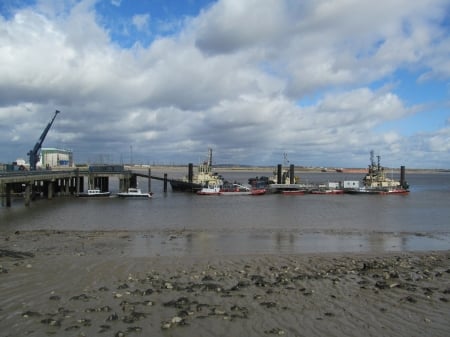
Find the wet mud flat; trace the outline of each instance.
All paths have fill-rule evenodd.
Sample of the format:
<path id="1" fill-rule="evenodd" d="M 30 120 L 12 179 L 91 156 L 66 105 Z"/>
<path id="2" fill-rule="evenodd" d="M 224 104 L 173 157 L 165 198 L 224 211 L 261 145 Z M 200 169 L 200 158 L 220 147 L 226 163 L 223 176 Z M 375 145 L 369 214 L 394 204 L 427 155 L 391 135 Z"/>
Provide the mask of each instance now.
<path id="1" fill-rule="evenodd" d="M 367 254 L 337 254 L 168 256 L 133 257 L 126 249 L 136 235 L 125 231 L 103 232 L 27 231 L 0 234 L 0 336 L 253 336 L 362 336 L 448 336 L 450 332 L 450 251 Z"/>

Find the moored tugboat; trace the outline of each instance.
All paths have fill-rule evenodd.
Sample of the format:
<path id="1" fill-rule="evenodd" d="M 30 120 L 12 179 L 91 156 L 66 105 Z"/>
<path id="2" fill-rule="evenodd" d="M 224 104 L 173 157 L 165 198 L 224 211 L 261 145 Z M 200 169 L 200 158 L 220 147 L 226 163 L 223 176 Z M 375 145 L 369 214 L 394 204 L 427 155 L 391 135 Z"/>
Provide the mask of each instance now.
<path id="1" fill-rule="evenodd" d="M 196 175 L 193 174 L 192 169 L 192 164 L 189 165 L 189 174 L 185 178 L 179 179 L 169 180 L 173 191 L 192 192 L 196 193 L 209 185 L 223 186 L 223 180 L 221 176 L 213 171 L 212 166 L 212 149 L 208 149 L 208 159 L 198 166 L 198 171 Z"/>
<path id="2" fill-rule="evenodd" d="M 405 194 L 409 193 L 409 186 L 405 179 L 405 169 L 403 165 L 401 168 L 401 176 L 399 181 L 386 177 L 385 168 L 380 165 L 380 156 L 377 156 L 377 163 L 374 159 L 374 153 L 373 149 L 370 153 L 371 163 L 368 168 L 368 172 L 362 181 L 362 186 L 359 186 L 358 182 L 344 182 L 344 189 L 345 193 L 354 194 Z M 347 186 L 354 185 L 351 187 Z"/>

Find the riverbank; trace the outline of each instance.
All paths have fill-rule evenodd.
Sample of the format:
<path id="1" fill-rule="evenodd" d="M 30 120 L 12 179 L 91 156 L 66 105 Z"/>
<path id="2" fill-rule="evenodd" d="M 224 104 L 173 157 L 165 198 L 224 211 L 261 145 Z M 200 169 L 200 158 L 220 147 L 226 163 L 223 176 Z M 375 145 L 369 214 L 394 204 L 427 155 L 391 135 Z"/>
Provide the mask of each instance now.
<path id="1" fill-rule="evenodd" d="M 359 336 L 364 334 L 390 336 L 447 336 L 450 331 L 448 316 L 450 309 L 450 251 L 368 254 L 338 254 L 260 255 L 156 256 L 134 257 L 127 248 L 134 235 L 126 231 L 43 231 L 3 232 L 0 237 L 0 328 L 1 336 L 38 336 L 47 335 L 70 336 L 137 336 L 141 335 L 198 336 L 274 336 Z M 168 234 L 167 240 L 172 240 L 175 234 Z"/>

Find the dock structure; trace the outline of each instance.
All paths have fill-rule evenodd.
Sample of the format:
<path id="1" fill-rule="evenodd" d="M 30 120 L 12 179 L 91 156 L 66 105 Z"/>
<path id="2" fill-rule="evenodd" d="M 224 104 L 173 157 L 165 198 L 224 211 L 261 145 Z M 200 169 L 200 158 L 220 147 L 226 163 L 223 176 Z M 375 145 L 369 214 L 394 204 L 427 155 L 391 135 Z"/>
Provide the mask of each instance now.
<path id="1" fill-rule="evenodd" d="M 27 207 L 37 194 L 42 194 L 51 200 L 56 193 L 64 195 L 77 192 L 83 178 L 78 169 L 71 171 L 23 171 L 5 172 L 0 174 L 0 191 L 2 202 L 2 206 L 10 207 L 12 197 L 18 194 L 22 194 Z"/>
<path id="2" fill-rule="evenodd" d="M 82 168 L 77 168 L 70 170 L 51 170 L 21 171 L 4 171 L 0 172 L 0 191 L 1 205 L 4 207 L 11 207 L 13 197 L 23 197 L 25 206 L 29 206 L 31 202 L 38 196 L 42 196 L 52 200 L 55 195 L 78 195 L 84 191 L 85 180 L 89 187 L 99 188 L 101 192 L 109 191 L 109 184 L 110 178 L 115 177 L 119 179 L 119 191 L 124 192 L 133 187 L 137 187 L 137 177 L 141 177 L 148 178 L 148 191 L 151 192 L 151 179 L 155 179 L 164 181 L 164 190 L 166 193 L 168 179 L 166 174 L 162 177 L 151 176 L 151 169 L 148 170 L 148 174 L 125 169 L 123 165 L 96 165 Z"/>
<path id="3" fill-rule="evenodd" d="M 147 173 L 130 169 L 125 169 L 123 165 L 93 165 L 88 167 L 65 170 L 10 171 L 6 171 L 0 172 L 0 197 L 2 206 L 11 207 L 11 202 L 13 197 L 18 196 L 23 197 L 25 205 L 29 206 L 31 201 L 39 195 L 51 199 L 56 195 L 78 195 L 84 191 L 85 180 L 89 187 L 99 188 L 101 192 L 105 192 L 109 191 L 109 184 L 110 178 L 115 177 L 119 179 L 119 192 L 125 192 L 130 188 L 137 187 L 137 177 L 148 178 L 148 191 L 151 192 L 151 179 L 163 181 L 164 192 L 167 192 L 168 182 L 172 181 L 170 180 L 165 172 L 164 177 L 153 176 L 150 167 Z"/>

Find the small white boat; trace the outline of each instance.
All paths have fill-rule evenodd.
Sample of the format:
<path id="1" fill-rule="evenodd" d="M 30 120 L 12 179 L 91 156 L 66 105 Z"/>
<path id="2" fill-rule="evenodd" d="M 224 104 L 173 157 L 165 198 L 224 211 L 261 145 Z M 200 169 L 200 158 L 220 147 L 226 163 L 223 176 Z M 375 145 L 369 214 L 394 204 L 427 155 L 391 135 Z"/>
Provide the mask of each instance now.
<path id="1" fill-rule="evenodd" d="M 152 197 L 152 193 L 145 193 L 140 190 L 142 189 L 136 188 L 129 188 L 127 192 L 123 192 L 117 193 L 117 196 L 123 198 L 150 198 Z"/>
<path id="2" fill-rule="evenodd" d="M 220 186 L 213 184 L 209 184 L 209 185 L 202 188 L 201 190 L 197 191 L 197 194 L 200 195 L 220 195 L 221 191 L 221 186 Z"/>
<path id="3" fill-rule="evenodd" d="M 105 191 L 107 192 L 102 192 L 100 189 L 96 188 L 94 189 L 88 189 L 87 192 L 83 192 L 78 194 L 78 197 L 109 197 L 111 194 L 111 192 Z"/>

